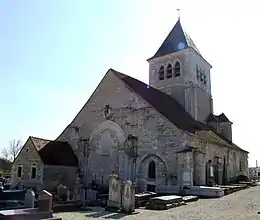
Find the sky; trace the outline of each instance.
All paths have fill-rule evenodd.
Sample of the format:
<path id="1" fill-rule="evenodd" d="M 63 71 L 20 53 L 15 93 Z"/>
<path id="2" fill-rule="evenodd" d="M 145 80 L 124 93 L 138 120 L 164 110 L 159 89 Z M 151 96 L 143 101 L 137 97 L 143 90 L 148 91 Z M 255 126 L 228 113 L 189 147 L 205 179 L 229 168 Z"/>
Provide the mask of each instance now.
<path id="1" fill-rule="evenodd" d="M 219 1 L 207 0 L 99 0 L 92 1 L 84 0 L 22 0 L 0 0 L 0 7 L 0 145 L 0 149 L 7 147 L 11 139 L 20 139 L 25 143 L 29 135 L 49 139 L 55 139 L 72 120 L 88 99 L 108 69 L 112 68 L 148 83 L 148 64 L 146 60 L 154 54 L 168 34 L 178 19 L 178 14 L 176 9 L 180 8 L 180 14 L 182 26 L 191 37 L 204 57 L 213 67 L 211 72 L 212 92 L 214 103 L 214 112 L 218 114 L 224 112 L 233 123 L 233 142 L 250 152 L 249 159 L 249 165 L 253 167 L 260 158 L 260 150 L 258 144 L 258 126 L 260 120 L 257 116 L 260 111 L 257 92 L 259 88 L 259 81 L 260 77 L 258 72 L 260 44 L 258 43 L 260 36 L 258 21 L 260 17 L 257 1 L 253 0 L 244 1 L 240 0 Z"/>

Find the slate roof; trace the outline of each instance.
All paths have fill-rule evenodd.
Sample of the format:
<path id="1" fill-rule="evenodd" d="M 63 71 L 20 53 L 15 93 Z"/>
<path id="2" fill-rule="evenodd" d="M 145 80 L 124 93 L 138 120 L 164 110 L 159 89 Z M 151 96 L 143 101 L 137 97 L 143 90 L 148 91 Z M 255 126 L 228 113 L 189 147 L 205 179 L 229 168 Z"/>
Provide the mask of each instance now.
<path id="1" fill-rule="evenodd" d="M 170 122 L 180 129 L 194 134 L 198 131 L 211 131 L 226 142 L 231 146 L 236 148 L 242 151 L 247 152 L 241 148 L 235 145 L 229 140 L 222 135 L 218 133 L 215 129 L 205 124 L 195 120 L 190 114 L 186 112 L 179 102 L 170 96 L 138 80 L 124 74 L 116 71 L 112 69 L 110 69 L 113 73 L 127 85 L 130 90 L 136 93 L 140 96 L 146 101 L 155 109 L 161 114 L 167 118 Z"/>
<path id="2" fill-rule="evenodd" d="M 224 113 L 219 114 L 221 115 L 215 115 L 213 114 L 209 115 L 208 119 L 207 117 L 207 121 L 212 121 L 223 122 L 227 122 L 232 123 L 226 116 Z"/>
<path id="3" fill-rule="evenodd" d="M 32 141 L 42 160 L 45 165 L 50 165 L 71 166 L 78 166 L 78 160 L 71 146 L 70 146 L 68 142 L 57 141 L 53 141 L 40 138 L 34 137 L 31 136 L 30 138 Z"/>
<path id="4" fill-rule="evenodd" d="M 190 36 L 186 33 L 184 31 L 180 22 L 180 20 L 179 19 L 160 47 L 153 57 L 151 58 L 150 59 L 162 56 L 175 52 L 177 52 L 184 49 L 190 48 L 194 49 L 201 57 L 201 54 L 193 41 Z M 182 47 L 181 48 L 179 43 L 182 43 Z"/>

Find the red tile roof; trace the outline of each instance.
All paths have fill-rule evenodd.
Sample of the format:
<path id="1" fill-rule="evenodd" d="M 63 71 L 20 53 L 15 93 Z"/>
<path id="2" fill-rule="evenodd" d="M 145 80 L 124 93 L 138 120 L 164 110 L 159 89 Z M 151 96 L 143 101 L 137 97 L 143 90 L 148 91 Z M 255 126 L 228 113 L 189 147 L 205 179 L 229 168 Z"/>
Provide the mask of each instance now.
<path id="1" fill-rule="evenodd" d="M 70 146 L 68 142 L 57 141 L 53 141 L 40 138 L 34 137 L 31 136 L 30 138 L 32 141 L 42 160 L 45 165 L 50 165 L 71 166 L 78 166 L 78 160 L 71 146 Z"/>

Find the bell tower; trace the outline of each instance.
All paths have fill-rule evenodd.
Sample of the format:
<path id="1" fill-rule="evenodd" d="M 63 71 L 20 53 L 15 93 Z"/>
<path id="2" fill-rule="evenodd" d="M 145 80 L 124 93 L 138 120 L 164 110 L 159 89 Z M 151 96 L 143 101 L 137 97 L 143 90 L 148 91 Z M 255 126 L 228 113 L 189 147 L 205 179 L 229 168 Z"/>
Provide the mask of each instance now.
<path id="1" fill-rule="evenodd" d="M 179 102 L 183 107 L 194 119 L 205 123 L 208 116 L 213 113 L 213 103 L 211 95 L 211 88 L 210 71 L 212 67 L 203 57 L 190 37 L 184 31 L 181 24 L 180 19 L 178 20 L 154 56 L 148 59 L 149 65 L 149 85 L 166 93 Z"/>

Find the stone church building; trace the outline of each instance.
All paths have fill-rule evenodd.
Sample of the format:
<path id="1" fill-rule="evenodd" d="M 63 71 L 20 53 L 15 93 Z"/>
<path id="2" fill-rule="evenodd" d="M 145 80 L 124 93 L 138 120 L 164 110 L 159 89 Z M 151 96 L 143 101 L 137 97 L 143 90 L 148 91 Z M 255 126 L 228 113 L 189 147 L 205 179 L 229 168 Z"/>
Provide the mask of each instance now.
<path id="1" fill-rule="evenodd" d="M 149 85 L 122 73 L 109 69 L 87 102 L 73 120 L 60 135 L 57 140 L 69 142 L 81 162 L 81 169 L 84 175 L 85 184 L 95 181 L 97 184 L 106 185 L 110 174 L 114 172 L 119 174 L 122 179 L 129 179 L 135 181 L 140 190 L 153 190 L 156 185 L 165 184 L 177 185 L 182 183 L 181 174 L 188 169 L 191 173 L 193 185 L 207 185 L 208 174 L 207 165 L 213 166 L 215 183 L 222 184 L 234 180 L 239 175 L 247 175 L 248 163 L 248 152 L 234 144 L 232 140 L 232 123 L 224 113 L 214 116 L 213 107 L 213 101 L 211 93 L 211 76 L 210 71 L 212 67 L 203 57 L 192 40 L 184 31 L 179 19 L 154 56 L 148 59 L 149 67 Z"/>
<path id="2" fill-rule="evenodd" d="M 215 115 L 213 109 L 213 101 L 211 93 L 211 76 L 210 71 L 212 67 L 203 57 L 192 40 L 184 31 L 179 19 L 154 56 L 148 59 L 149 67 L 149 85 L 122 73 L 109 69 L 87 102 L 73 120 L 60 135 L 56 141 L 69 143 L 78 159 L 79 163 L 80 173 L 85 185 L 93 183 L 103 187 L 107 186 L 109 175 L 113 173 L 119 174 L 120 178 L 133 180 L 140 191 L 147 190 L 154 190 L 157 185 L 181 185 L 183 181 L 183 172 L 190 173 L 190 184 L 199 185 L 207 185 L 209 177 L 213 177 L 215 183 L 220 184 L 226 183 L 235 179 L 240 175 L 247 175 L 248 163 L 248 152 L 234 144 L 232 140 L 232 123 L 225 114 Z M 208 166 L 212 167 L 209 175 Z"/>

